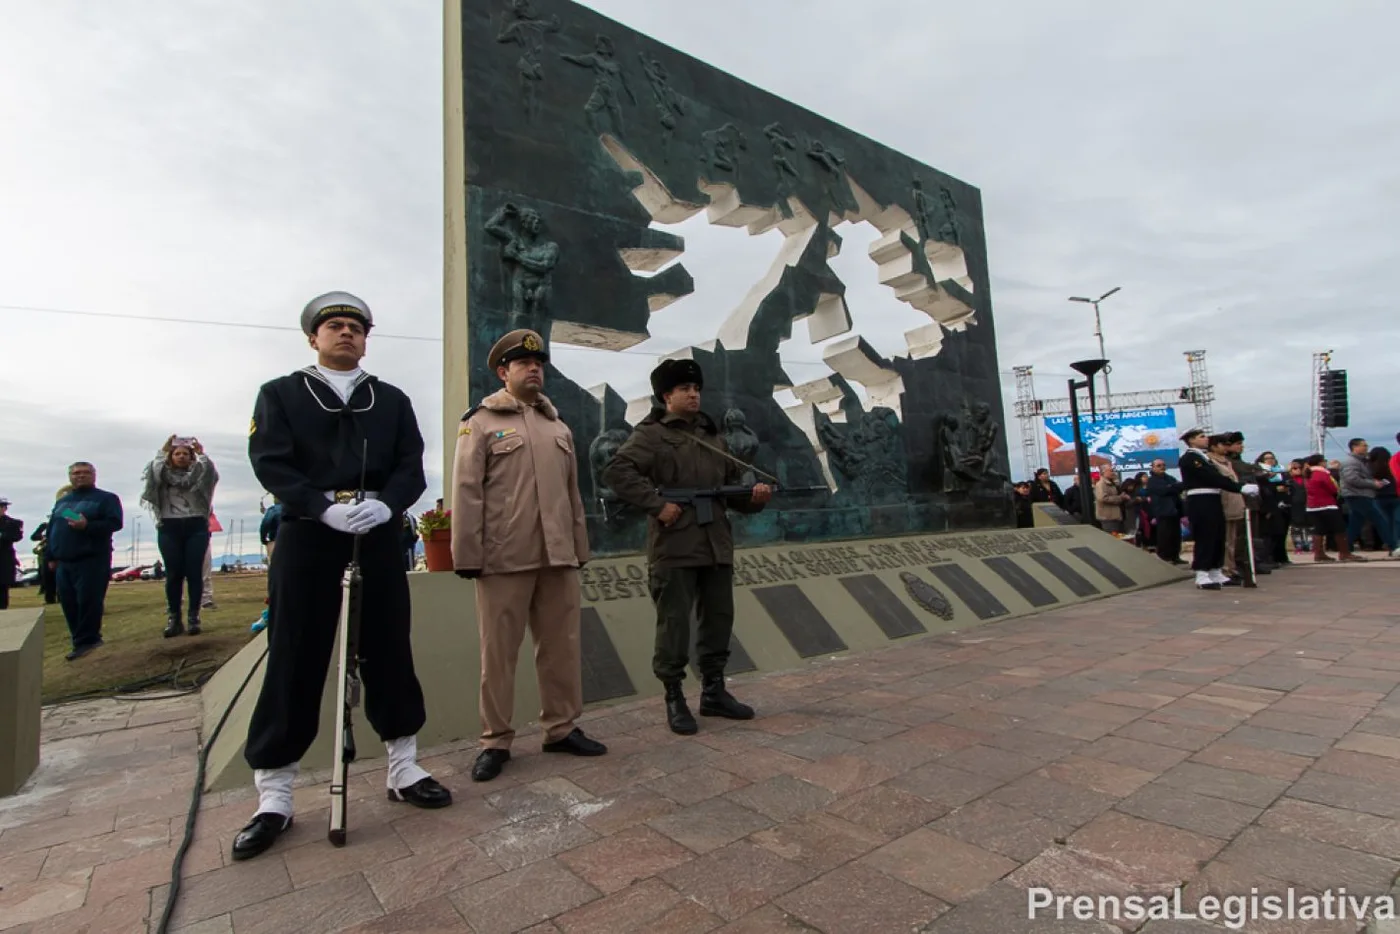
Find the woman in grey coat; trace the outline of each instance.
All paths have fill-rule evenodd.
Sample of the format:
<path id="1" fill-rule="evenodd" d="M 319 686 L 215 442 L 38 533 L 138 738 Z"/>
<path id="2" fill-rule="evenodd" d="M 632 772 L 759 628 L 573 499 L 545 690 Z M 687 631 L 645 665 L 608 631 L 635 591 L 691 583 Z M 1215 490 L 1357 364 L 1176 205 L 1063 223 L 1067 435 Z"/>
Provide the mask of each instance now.
<path id="1" fill-rule="evenodd" d="M 215 467 L 197 439 L 172 436 L 145 469 L 142 502 L 151 509 L 158 530 L 157 543 L 166 571 L 167 626 L 163 634 L 167 637 L 179 635 L 184 629 L 181 622 L 181 603 L 184 590 L 188 587 L 188 633 L 193 636 L 200 633 L 199 616 L 203 592 L 203 561 L 210 542 L 209 517 L 214 490 L 219 478 Z"/>

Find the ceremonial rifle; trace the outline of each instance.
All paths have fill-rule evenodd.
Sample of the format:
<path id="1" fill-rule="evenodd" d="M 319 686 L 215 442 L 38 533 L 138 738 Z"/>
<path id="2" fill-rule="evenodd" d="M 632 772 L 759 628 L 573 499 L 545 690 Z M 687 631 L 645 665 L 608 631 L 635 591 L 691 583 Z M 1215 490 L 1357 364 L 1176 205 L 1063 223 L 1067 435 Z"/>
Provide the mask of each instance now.
<path id="1" fill-rule="evenodd" d="M 705 525 L 714 521 L 714 504 L 716 500 L 740 496 L 751 496 L 753 491 L 751 486 L 732 485 L 712 488 L 659 488 L 655 491 L 666 502 L 693 506 L 696 512 L 696 520 L 698 525 Z M 771 485 L 772 493 L 777 494 L 830 493 L 829 487 L 824 486 L 787 487 Z"/>
<path id="2" fill-rule="evenodd" d="M 359 565 L 359 557 L 362 534 L 355 533 L 351 558 L 342 579 L 342 597 L 338 630 L 340 673 L 338 684 L 335 734 L 340 746 L 339 755 L 333 756 L 332 773 L 330 788 L 331 802 L 328 838 L 335 847 L 345 846 L 347 836 L 347 769 L 357 756 L 353 732 L 352 711 L 360 702 L 359 658 L 358 654 L 362 604 L 362 577 Z M 364 503 L 367 465 L 367 439 L 362 450 L 362 475 L 354 500 L 355 504 Z"/>

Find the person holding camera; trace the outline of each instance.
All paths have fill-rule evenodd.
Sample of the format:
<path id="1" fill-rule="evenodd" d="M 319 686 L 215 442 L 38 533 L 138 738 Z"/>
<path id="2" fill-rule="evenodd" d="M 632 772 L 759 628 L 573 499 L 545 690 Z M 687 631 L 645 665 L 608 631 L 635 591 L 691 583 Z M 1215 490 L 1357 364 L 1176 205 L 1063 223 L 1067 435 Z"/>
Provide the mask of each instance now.
<path id="1" fill-rule="evenodd" d="M 157 544 L 166 569 L 165 585 L 167 609 L 167 624 L 163 634 L 168 639 L 186 630 L 181 621 L 181 604 L 184 591 L 188 587 L 188 632 L 191 636 L 200 634 L 200 611 L 204 595 L 203 560 L 210 544 L 209 517 L 214 489 L 219 479 L 217 469 L 197 438 L 184 438 L 171 434 L 155 458 L 146 465 L 143 476 L 145 486 L 141 501 L 151 510 L 157 529 Z"/>

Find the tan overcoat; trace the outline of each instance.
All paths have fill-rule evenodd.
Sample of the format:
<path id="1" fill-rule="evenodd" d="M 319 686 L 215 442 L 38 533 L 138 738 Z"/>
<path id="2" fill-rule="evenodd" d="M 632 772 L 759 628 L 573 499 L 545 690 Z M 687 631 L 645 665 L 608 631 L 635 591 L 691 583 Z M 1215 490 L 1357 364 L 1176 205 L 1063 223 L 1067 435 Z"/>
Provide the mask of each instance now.
<path id="1" fill-rule="evenodd" d="M 585 513 L 580 493 L 572 432 L 546 397 L 541 396 L 535 405 L 525 405 L 503 389 L 489 396 L 463 418 L 457 439 L 452 506 L 452 549 L 455 569 L 477 569 L 484 575 L 512 573 L 551 567 L 579 567 L 589 560 Z"/>

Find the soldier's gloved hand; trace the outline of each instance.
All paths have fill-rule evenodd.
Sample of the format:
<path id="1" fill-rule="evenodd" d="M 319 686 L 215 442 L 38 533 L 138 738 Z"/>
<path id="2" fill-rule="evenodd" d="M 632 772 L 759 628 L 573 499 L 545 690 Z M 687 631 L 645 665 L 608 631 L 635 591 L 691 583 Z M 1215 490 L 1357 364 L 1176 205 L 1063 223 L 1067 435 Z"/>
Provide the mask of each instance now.
<path id="1" fill-rule="evenodd" d="M 388 505 L 379 500 L 366 500 L 362 503 L 351 505 L 346 515 L 352 532 L 360 534 L 388 521 L 392 518 L 392 511 Z"/>
<path id="2" fill-rule="evenodd" d="M 475 579 L 480 576 L 480 569 L 456 569 L 455 572 L 457 576 L 466 579 Z"/>
<path id="3" fill-rule="evenodd" d="M 324 524 L 337 531 L 353 534 L 347 515 L 351 507 L 349 504 L 333 503 L 321 514 L 320 519 Z"/>

